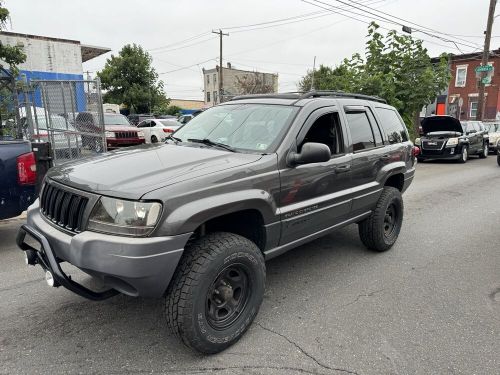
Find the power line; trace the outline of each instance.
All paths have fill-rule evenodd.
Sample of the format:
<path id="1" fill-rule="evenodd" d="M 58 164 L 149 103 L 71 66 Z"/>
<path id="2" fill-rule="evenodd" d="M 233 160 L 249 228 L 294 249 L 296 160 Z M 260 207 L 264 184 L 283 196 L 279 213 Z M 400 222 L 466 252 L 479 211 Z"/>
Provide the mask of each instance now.
<path id="1" fill-rule="evenodd" d="M 371 15 L 378 18 L 378 20 L 400 26 L 405 26 L 405 24 L 396 21 L 392 19 L 388 18 L 389 17 L 406 22 L 404 23 L 415 25 L 422 29 L 414 29 L 416 31 L 421 32 L 427 35 L 441 40 L 447 42 L 463 45 L 469 48 L 476 48 L 478 45 L 472 42 L 457 38 L 457 40 L 453 40 L 446 38 L 440 36 L 425 30 L 421 30 L 425 29 L 442 34 L 446 35 L 447 34 L 436 30 L 417 24 L 413 22 L 370 7 L 370 6 L 363 4 L 358 3 L 352 0 L 348 3 L 342 0 L 333 0 L 337 2 Z M 334 8 L 339 9 L 339 7 L 331 4 L 320 0 L 312 0 L 314 1 Z M 357 13 L 352 11 L 347 11 L 350 13 L 369 18 L 369 17 L 364 14 Z M 356 6 L 351 3 L 360 5 L 361 7 Z M 458 42 L 461 40 L 466 42 Z M 387 18 L 384 15 L 388 16 Z M 457 45 L 457 49 L 459 49 Z"/>
<path id="2" fill-rule="evenodd" d="M 186 48 L 200 44 L 217 38 L 215 37 L 210 37 L 210 38 L 195 42 L 187 45 L 181 46 L 178 47 L 165 50 L 163 50 L 156 52 L 151 52 L 153 53 L 160 54 L 177 50 Z"/>
<path id="3" fill-rule="evenodd" d="M 324 9 L 328 9 L 333 12 L 339 14 L 343 16 L 366 24 L 370 24 L 370 22 L 357 18 L 352 16 L 352 14 L 372 20 L 374 19 L 382 22 L 394 24 L 400 26 L 404 26 L 401 24 L 391 20 L 387 21 L 385 17 L 381 17 L 376 15 L 371 17 L 364 14 L 348 10 L 344 10 L 349 14 L 345 14 L 338 11 L 332 9 L 339 9 L 338 7 L 318 0 L 311 0 L 317 2 L 315 3 L 306 0 L 301 0 L 304 2 L 317 7 Z M 447 48 L 450 46 L 442 45 L 422 38 L 415 38 L 421 40 Z M 462 53 L 461 49 L 456 45 L 457 43 L 448 39 L 444 39 L 439 37 L 437 38 L 445 41 L 454 43 L 456 48 Z M 329 7 L 327 8 L 316 3 L 324 4 Z M 390 30 L 390 29 L 380 26 L 380 28 L 386 30 Z M 467 45 L 467 47 L 471 48 L 475 48 L 475 46 Z M 462 42 L 458 44 L 463 44 Z"/>
<path id="4" fill-rule="evenodd" d="M 209 32 L 205 32 L 194 36 L 177 42 L 171 43 L 166 45 L 153 48 L 146 50 L 150 52 L 166 48 L 168 48 L 194 40 L 198 39 L 206 35 L 208 35 L 211 33 Z"/>
<path id="5" fill-rule="evenodd" d="M 188 66 L 180 67 L 177 69 L 172 70 L 158 73 L 160 75 L 173 73 L 179 71 L 188 69 L 192 67 L 197 66 L 204 63 L 211 61 L 217 61 L 217 58 L 212 58 L 210 59 L 189 65 Z"/>

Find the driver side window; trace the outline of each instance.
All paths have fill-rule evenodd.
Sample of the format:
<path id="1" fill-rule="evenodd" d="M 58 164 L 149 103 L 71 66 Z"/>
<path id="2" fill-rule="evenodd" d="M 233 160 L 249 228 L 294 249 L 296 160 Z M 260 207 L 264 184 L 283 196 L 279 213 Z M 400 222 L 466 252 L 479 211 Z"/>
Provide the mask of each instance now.
<path id="1" fill-rule="evenodd" d="M 330 149 L 332 156 L 343 154 L 345 152 L 341 126 L 338 112 L 334 112 L 332 113 L 328 113 L 321 116 L 314 122 L 306 134 L 303 141 L 299 146 L 299 152 L 301 151 L 303 144 L 309 142 L 322 143 L 328 146 Z"/>

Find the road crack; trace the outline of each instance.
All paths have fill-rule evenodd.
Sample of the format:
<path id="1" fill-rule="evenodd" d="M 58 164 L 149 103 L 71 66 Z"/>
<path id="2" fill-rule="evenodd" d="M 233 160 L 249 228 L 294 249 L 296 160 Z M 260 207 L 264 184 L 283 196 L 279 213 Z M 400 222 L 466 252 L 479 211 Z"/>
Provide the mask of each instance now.
<path id="1" fill-rule="evenodd" d="M 280 337 L 284 339 L 298 350 L 303 354 L 314 362 L 319 366 L 327 370 L 334 371 L 342 372 L 350 374 L 361 375 L 357 372 L 342 368 L 338 368 L 329 366 L 321 362 L 315 357 L 304 349 L 298 344 L 283 334 L 280 333 L 264 326 L 258 322 L 253 323 L 257 325 L 263 329 Z"/>
<path id="2" fill-rule="evenodd" d="M 364 294 L 360 294 L 352 301 L 348 303 L 341 306 L 340 308 L 344 308 L 351 305 L 356 303 L 363 297 L 371 297 L 375 295 L 376 294 L 383 292 L 385 289 L 379 289 L 381 290 L 377 290 Z"/>

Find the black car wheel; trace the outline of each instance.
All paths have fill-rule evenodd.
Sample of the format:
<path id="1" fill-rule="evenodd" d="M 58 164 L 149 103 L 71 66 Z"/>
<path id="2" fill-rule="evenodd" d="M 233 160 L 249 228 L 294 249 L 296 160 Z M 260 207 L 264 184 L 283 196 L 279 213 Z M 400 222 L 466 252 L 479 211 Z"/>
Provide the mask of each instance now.
<path id="1" fill-rule="evenodd" d="M 151 137 L 151 143 L 157 143 L 158 141 L 157 137 L 154 135 L 152 136 Z"/>
<path id="2" fill-rule="evenodd" d="M 483 147 L 483 149 L 481 153 L 480 152 L 479 157 L 483 159 L 488 157 L 489 151 L 489 147 L 487 143 L 485 143 Z"/>
<path id="3" fill-rule="evenodd" d="M 380 251 L 385 251 L 389 249 L 393 246 L 397 239 L 402 226 L 403 214 L 404 209 L 401 193 L 399 190 L 393 187 L 384 187 L 375 209 L 368 218 L 358 224 L 360 238 L 364 245 L 371 250 Z"/>
<path id="4" fill-rule="evenodd" d="M 460 158 L 458 161 L 461 163 L 466 163 L 468 159 L 468 148 L 467 146 L 463 146 L 461 151 Z"/>
<path id="5" fill-rule="evenodd" d="M 497 163 L 500 167 L 500 152 L 497 152 Z"/>
<path id="6" fill-rule="evenodd" d="M 200 352 L 210 354 L 220 352 L 233 344 L 242 336 L 254 319 L 262 302 L 265 286 L 265 267 L 264 258 L 259 248 L 251 241 L 241 236 L 231 233 L 220 232 L 210 234 L 194 242 L 187 247 L 166 293 L 166 307 L 167 323 L 171 331 L 181 339 L 185 345 Z"/>

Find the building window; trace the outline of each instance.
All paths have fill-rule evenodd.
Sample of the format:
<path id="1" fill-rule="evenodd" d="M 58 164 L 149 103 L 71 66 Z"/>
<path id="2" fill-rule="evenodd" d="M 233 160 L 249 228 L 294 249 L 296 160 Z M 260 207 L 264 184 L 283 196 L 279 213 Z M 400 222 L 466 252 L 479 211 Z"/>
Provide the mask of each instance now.
<path id="1" fill-rule="evenodd" d="M 456 70 L 456 74 L 455 87 L 465 87 L 466 83 L 467 69 L 467 65 L 460 65 L 462 66 L 457 66 Z"/>
<path id="2" fill-rule="evenodd" d="M 216 74 L 213 74 L 213 79 L 214 85 L 217 81 L 217 78 Z"/>
<path id="3" fill-rule="evenodd" d="M 210 84 L 210 77 L 207 73 L 207 77 L 206 75 L 207 79 L 207 84 Z"/>
<path id="4" fill-rule="evenodd" d="M 469 118 L 472 119 L 476 119 L 478 104 L 478 102 L 476 101 L 471 101 L 469 105 Z"/>
<path id="5" fill-rule="evenodd" d="M 210 102 L 210 92 L 207 92 L 207 102 Z"/>

